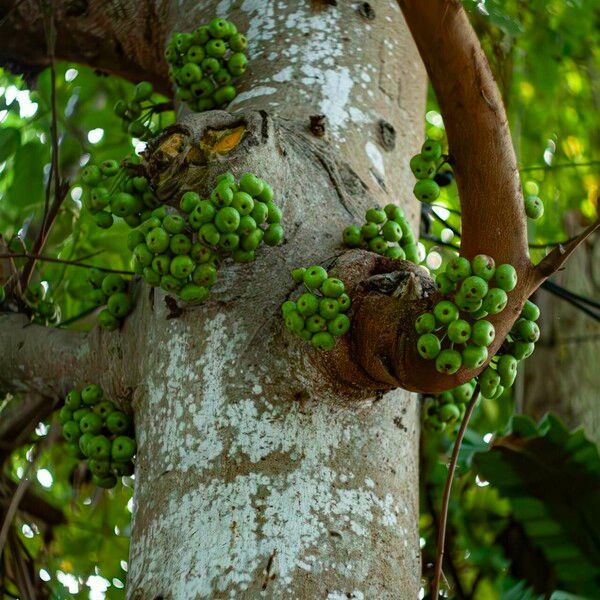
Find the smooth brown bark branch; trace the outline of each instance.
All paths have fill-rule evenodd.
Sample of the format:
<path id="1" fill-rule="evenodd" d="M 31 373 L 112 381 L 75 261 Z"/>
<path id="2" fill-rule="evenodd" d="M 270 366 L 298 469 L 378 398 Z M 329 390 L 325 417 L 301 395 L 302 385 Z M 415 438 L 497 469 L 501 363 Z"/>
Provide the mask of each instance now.
<path id="1" fill-rule="evenodd" d="M 398 0 L 435 90 L 444 120 L 461 202 L 462 223 L 461 254 L 470 259 L 480 253 L 492 255 L 497 264 L 510 263 L 516 270 L 519 284 L 510 294 L 508 304 L 503 313 L 489 317 L 496 330 L 496 338 L 489 350 L 490 358 L 496 353 L 518 316 L 530 290 L 530 278 L 533 267 L 529 258 L 524 204 L 516 161 L 504 106 L 483 51 L 459 0 Z M 354 310 L 352 352 L 363 371 L 383 387 L 400 387 L 426 393 L 450 389 L 477 376 L 481 369 L 462 369 L 454 375 L 441 374 L 436 370 L 434 362 L 422 359 L 417 352 L 414 322 L 419 314 L 431 309 L 441 296 L 426 273 L 421 271 L 410 272 L 403 263 L 375 259 L 376 266 L 365 260 L 362 278 L 356 288 L 360 296 Z M 384 274 L 399 283 L 386 291 L 368 284 L 370 278 Z"/>
<path id="2" fill-rule="evenodd" d="M 398 0 L 418 48 L 436 94 L 444 121 L 461 203 L 463 235 L 462 254 L 469 258 L 479 253 L 490 254 L 499 263 L 511 263 L 517 270 L 519 275 L 527 274 L 530 265 L 527 253 L 527 235 L 521 186 L 507 118 L 500 94 L 479 41 L 460 2 L 456 0 Z"/>

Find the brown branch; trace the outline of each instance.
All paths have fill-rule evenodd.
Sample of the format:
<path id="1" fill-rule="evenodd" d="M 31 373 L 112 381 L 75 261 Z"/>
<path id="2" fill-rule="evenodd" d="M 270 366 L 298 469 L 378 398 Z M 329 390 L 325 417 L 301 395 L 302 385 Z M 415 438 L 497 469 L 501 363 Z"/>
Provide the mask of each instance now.
<path id="1" fill-rule="evenodd" d="M 35 261 L 49 262 L 91 269 L 93 268 L 103 272 L 127 275 L 135 275 L 134 271 L 120 270 L 97 266 L 72 260 L 60 259 L 43 255 L 31 253 L 0 253 L 0 258 L 24 258 L 35 259 Z"/>
<path id="2" fill-rule="evenodd" d="M 488 350 L 492 358 L 510 330 L 530 292 L 530 278 L 533 267 L 529 258 L 524 201 L 507 119 L 501 97 L 478 39 L 459 0 L 398 0 L 435 90 L 445 124 L 450 153 L 460 197 L 462 218 L 461 254 L 469 259 L 480 253 L 492 255 L 497 264 L 510 263 L 517 271 L 518 285 L 510 294 L 507 306 L 501 314 L 488 317 L 496 332 L 496 338 Z M 475 377 L 487 364 L 478 369 L 461 369 L 454 375 L 439 374 L 433 361 L 422 360 L 417 351 L 414 323 L 420 313 L 430 310 L 441 297 L 427 274 L 416 272 L 407 277 L 409 269 L 400 261 L 393 262 L 378 258 L 363 264 L 362 281 L 354 281 L 357 294 L 353 315 L 352 346 L 347 352 L 369 377 L 384 387 L 397 387 L 427 393 L 450 389 Z M 392 290 L 376 289 L 369 283 L 374 277 L 384 274 L 388 282 L 394 280 L 399 284 Z M 364 385 L 359 378 L 354 383 Z"/>
<path id="3" fill-rule="evenodd" d="M 44 220 L 38 237 L 32 249 L 32 253 L 23 253 L 24 257 L 28 257 L 29 259 L 23 270 L 22 275 L 20 279 L 20 283 L 22 290 L 26 290 L 27 285 L 33 272 L 37 258 L 44 247 L 47 239 L 48 234 L 59 212 L 61 206 L 68 192 L 69 186 L 68 182 L 64 181 L 59 183 L 59 188 L 58 195 L 54 197 L 52 204 L 48 212 L 47 219 Z"/>
<path id="4" fill-rule="evenodd" d="M 462 224 L 460 253 L 469 260 L 478 254 L 488 254 L 499 264 L 508 263 L 515 268 L 518 280 L 515 289 L 508 294 L 508 303 L 502 313 L 488 317 L 495 330 L 495 341 L 488 347 L 489 361 L 495 355 L 521 312 L 524 303 L 542 280 L 561 264 L 580 241 L 571 243 L 563 248 L 560 261 L 549 259 L 536 269 L 529 258 L 525 209 L 521 185 L 505 109 L 485 55 L 460 0 L 398 0 L 432 83 L 444 121 L 461 203 Z M 347 343 L 340 344 L 334 360 L 337 377 L 364 388 L 385 389 L 397 387 L 424 393 L 434 393 L 451 389 L 476 377 L 488 364 L 476 369 L 461 368 L 454 376 L 438 373 L 434 361 L 422 360 L 417 351 L 414 323 L 419 314 L 432 309 L 441 296 L 427 272 L 409 267 L 405 261 L 396 261 L 348 252 L 346 257 L 339 260 L 335 268 L 353 294 L 352 329 Z"/>
<path id="5" fill-rule="evenodd" d="M 446 539 L 444 543 L 446 561 L 456 588 L 456 595 L 459 600 L 466 600 L 467 596 L 462 586 L 458 570 L 451 555 L 448 540 Z M 425 494 L 427 506 L 431 514 L 435 533 L 436 531 L 439 537 L 439 525 L 438 518 L 432 496 L 432 488 L 431 484 L 425 484 Z"/>
<path id="6" fill-rule="evenodd" d="M 449 466 L 448 474 L 444 488 L 438 533 L 436 561 L 432 586 L 432 592 L 431 596 L 432 600 L 437 600 L 439 596 L 439 590 L 444 553 L 446 529 L 447 525 L 449 501 L 460 449 L 467 427 L 479 397 L 479 384 L 477 384 L 472 397 L 468 405 L 457 435 L 454 445 Z"/>
<path id="7" fill-rule="evenodd" d="M 163 55 L 165 42 L 171 26 L 171 16 L 163 4 L 153 1 L 123 3 L 112 0 L 89 0 L 85 2 L 57 2 L 55 14 L 56 32 L 55 59 L 84 64 L 104 72 L 116 74 L 133 81 L 139 81 L 142 77 L 152 82 L 157 90 L 166 94 L 171 94 L 166 62 Z M 9 66 L 13 72 L 21 72 L 27 75 L 37 74 L 50 64 L 45 48 L 43 18 L 38 0 L 25 0 L 15 5 L 15 0 L 0 0 L 0 14 L 5 15 L 0 36 L 0 64 Z"/>
<path id="8" fill-rule="evenodd" d="M 97 328 L 89 332 L 44 327 L 30 323 L 25 315 L 17 313 L 0 313 L 0 390 L 17 394 L 28 392 L 40 394 L 51 399 L 63 397 L 70 388 L 90 381 L 100 383 L 107 392 L 127 381 L 128 386 L 134 387 L 135 369 L 131 369 L 131 364 L 135 365 L 133 341 L 118 334 L 103 332 Z M 124 355 L 131 356 L 131 363 L 120 359 Z M 129 365 L 131 373 L 125 372 L 125 362 Z"/>
<path id="9" fill-rule="evenodd" d="M 530 266 L 527 253 L 527 232 L 520 181 L 507 118 L 500 94 L 479 41 L 459 0 L 398 0 L 428 73 L 443 115 L 461 203 L 463 236 L 462 254 L 469 258 L 479 253 L 490 254 L 497 262 L 513 264 L 520 275 L 527 273 Z"/>
<path id="10" fill-rule="evenodd" d="M 11 527 L 8 538 L 8 543 L 14 570 L 14 581 L 21 595 L 23 600 L 38 600 L 33 581 L 37 578 L 33 570 L 31 561 L 25 548 L 18 536 L 15 527 Z"/>
<path id="11" fill-rule="evenodd" d="M 593 166 L 600 165 L 600 160 L 592 160 L 588 161 L 579 163 L 574 162 L 572 163 L 564 163 L 552 165 L 533 165 L 520 168 L 520 172 L 526 172 L 543 170 L 544 171 L 549 171 L 561 169 L 566 168 L 573 168 Z"/>
<path id="12" fill-rule="evenodd" d="M 25 472 L 13 494 L 7 508 L 4 512 L 4 518 L 0 532 L 0 554 L 2 554 L 9 532 L 11 526 L 21 501 L 31 482 L 31 476 L 44 446 L 48 444 L 49 437 L 41 444 L 36 446 L 32 459 L 29 463 Z"/>

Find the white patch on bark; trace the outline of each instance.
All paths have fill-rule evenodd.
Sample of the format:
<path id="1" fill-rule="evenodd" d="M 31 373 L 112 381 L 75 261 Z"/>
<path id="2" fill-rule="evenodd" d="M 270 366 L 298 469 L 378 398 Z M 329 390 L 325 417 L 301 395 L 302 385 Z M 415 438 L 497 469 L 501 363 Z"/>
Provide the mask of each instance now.
<path id="1" fill-rule="evenodd" d="M 382 499 L 366 488 L 338 489 L 332 486 L 336 479 L 335 473 L 321 463 L 322 458 L 315 450 L 315 458 L 306 458 L 301 461 L 297 470 L 288 475 L 267 476 L 254 473 L 237 476 L 231 483 L 215 479 L 201 489 L 171 500 L 165 511 L 155 519 L 142 544 L 171 551 L 184 546 L 189 552 L 178 556 L 177 565 L 169 570 L 169 589 L 175 599 L 212 597 L 215 590 L 224 591 L 233 588 L 241 592 L 249 587 L 274 552 L 272 571 L 278 578 L 270 585 L 281 594 L 291 582 L 296 568 L 320 572 L 333 567 L 324 559 L 316 560 L 307 554 L 312 547 L 326 545 L 330 527 L 354 538 L 354 547 L 367 545 L 374 521 L 378 527 L 395 527 L 398 509 L 389 495 Z M 168 557 L 156 550 L 146 554 L 145 570 L 164 574 L 164 562 Z M 367 567 L 368 559 L 362 556 L 360 564 L 352 562 L 336 567 L 340 573 Z M 324 427 L 319 427 L 325 437 Z"/>
<path id="2" fill-rule="evenodd" d="M 252 98 L 274 94 L 277 90 L 276 88 L 267 86 L 260 86 L 241 93 L 229 104 L 228 108 L 230 108 L 241 102 L 246 100 Z"/>
<path id="3" fill-rule="evenodd" d="M 274 3 L 261 0 L 245 0 L 239 9 L 248 15 L 249 23 L 248 29 L 245 33 L 248 40 L 248 48 L 250 59 L 261 54 L 260 46 L 262 42 L 270 40 L 277 34 L 276 22 L 274 17 L 275 11 Z"/>
<path id="4" fill-rule="evenodd" d="M 385 176 L 385 169 L 383 155 L 374 143 L 369 140 L 365 145 L 365 151 L 373 167 L 381 176 Z"/>
<path id="5" fill-rule="evenodd" d="M 161 508 L 134 548 L 144 554 L 144 562 L 132 560 L 131 582 L 141 578 L 138 569 L 145 569 L 144 581 L 168 579 L 173 600 L 212 597 L 216 591 L 234 590 L 240 593 L 250 587 L 275 551 L 271 572 L 278 574 L 270 587 L 283 598 L 297 568 L 320 573 L 334 568 L 322 548 L 330 542 L 329 530 L 335 529 L 353 551 L 368 546 L 373 528 L 395 528 L 403 506 L 389 493 L 381 497 L 374 491 L 375 483 L 367 477 L 361 485 L 349 466 L 334 468 L 336 452 L 371 436 L 351 410 L 333 410 L 327 402 L 316 403 L 307 414 L 298 403 L 278 403 L 275 398 L 266 398 L 259 384 L 248 385 L 253 396 L 236 399 L 226 387 L 247 336 L 228 321 L 226 314 L 218 314 L 205 324 L 201 338 L 211 350 L 190 365 L 189 350 L 195 340 L 188 325 L 176 324 L 161 354 L 166 357 L 164 369 L 157 368 L 149 390 L 149 408 L 155 414 L 147 435 L 160 440 L 161 458 L 171 463 L 160 467 L 181 472 L 192 481 L 205 469 L 220 470 L 219 463 L 256 464 L 268 459 L 288 467 L 273 469 L 273 474 L 255 473 L 250 466 L 232 480 L 217 475 L 198 489 L 192 484 L 188 493 L 173 495 Z M 369 561 L 358 551 L 359 558 L 334 567 L 342 575 L 349 573 L 360 581 L 369 572 Z M 176 548 L 187 548 L 175 561 L 170 560 Z M 192 416 L 191 420 L 178 418 L 183 408 Z M 261 380 L 268 385 L 269 377 L 260 372 Z M 310 553 L 316 547 L 318 558 Z M 165 574 L 165 563 L 171 565 Z"/>
<path id="6" fill-rule="evenodd" d="M 273 75 L 272 79 L 277 82 L 280 83 L 286 82 L 291 80 L 292 75 L 293 71 L 293 66 L 287 66 L 277 73 Z"/>
<path id="7" fill-rule="evenodd" d="M 320 104 L 320 109 L 327 117 L 327 122 L 330 129 L 335 136 L 340 136 L 341 132 L 347 123 L 349 116 L 347 105 L 353 85 L 353 80 L 348 69 L 344 67 L 337 70 L 326 70 L 323 74 L 324 82 L 322 88 L 322 94 L 323 98 Z"/>

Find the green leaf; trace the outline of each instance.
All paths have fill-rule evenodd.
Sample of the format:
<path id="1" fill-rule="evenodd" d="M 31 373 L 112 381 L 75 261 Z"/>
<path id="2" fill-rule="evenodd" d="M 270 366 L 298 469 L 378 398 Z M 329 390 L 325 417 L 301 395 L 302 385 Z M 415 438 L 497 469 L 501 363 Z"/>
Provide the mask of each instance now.
<path id="1" fill-rule="evenodd" d="M 0 128 L 0 162 L 4 162 L 12 155 L 13 155 L 20 144 L 21 140 L 21 135 L 19 129 L 12 127 Z"/>
<path id="2" fill-rule="evenodd" d="M 516 546 L 528 545 L 534 550 L 517 560 L 513 551 L 513 570 L 520 570 L 519 576 L 527 575 L 537 591 L 549 592 L 558 587 L 569 593 L 593 596 L 600 587 L 600 521 L 597 516 L 600 503 L 600 459 L 596 445 L 584 438 L 580 429 L 569 433 L 563 423 L 555 415 L 547 415 L 536 429 L 530 421 L 521 417 L 513 419 L 513 430 L 509 435 L 495 440 L 488 452 L 476 454 L 472 461 L 481 477 L 489 481 L 511 503 L 513 526 L 517 525 L 522 539 Z M 556 584 L 549 589 L 540 589 L 539 573 L 544 585 Z"/>
<path id="3" fill-rule="evenodd" d="M 14 159 L 14 178 L 3 200 L 4 207 L 9 206 L 21 211 L 28 210 L 37 204 L 42 205 L 44 192 L 43 179 L 43 169 L 48 154 L 41 142 L 35 140 L 17 148 Z"/>

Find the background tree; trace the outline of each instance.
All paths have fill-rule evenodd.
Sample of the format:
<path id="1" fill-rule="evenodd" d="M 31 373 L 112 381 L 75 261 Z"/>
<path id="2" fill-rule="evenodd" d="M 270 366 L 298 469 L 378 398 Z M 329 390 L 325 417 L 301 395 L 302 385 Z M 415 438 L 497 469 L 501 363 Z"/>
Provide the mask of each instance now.
<path id="1" fill-rule="evenodd" d="M 6 480 L 23 481 L 27 435 L 14 439 L 14 432 L 45 418 L 70 386 L 96 380 L 135 410 L 139 445 L 129 592 L 134 597 L 246 594 L 353 597 L 415 597 L 419 587 L 417 535 L 417 403 L 409 393 L 353 389 L 332 380 L 330 372 L 282 332 L 277 308 L 292 290 L 288 269 L 299 264 L 330 263 L 340 254 L 340 230 L 374 203 L 399 202 L 416 225 L 419 209 L 409 193 L 413 183 L 406 159 L 420 146 L 426 78 L 397 6 L 333 6 L 327 3 L 259 7 L 247 2 L 201 7 L 152 2 L 123 6 L 119 3 L 59 4 L 45 16 L 33 2 L 5 6 L 3 25 L 9 31 L 0 53 L 13 70 L 35 74 L 55 56 L 137 80 L 144 77 L 166 94 L 170 90 L 162 54 L 167 35 L 218 15 L 233 19 L 250 37 L 252 65 L 230 110 L 241 111 L 241 120 L 220 114 L 182 118 L 196 140 L 210 127 L 227 130 L 242 122 L 247 131 L 244 141 L 228 154 L 208 150 L 199 164 L 186 165 L 177 172 L 175 190 L 190 181 L 203 181 L 230 167 L 237 173 L 253 170 L 272 183 L 284 208 L 287 236 L 285 247 L 264 252 L 253 267 L 230 267 L 206 305 L 171 319 L 160 295 L 149 298 L 142 287 L 135 312 L 119 334 L 40 330 L 13 314 L 1 320 L 2 386 L 11 393 L 3 410 L 11 408 L 18 422 L 3 439 L 16 449 L 6 470 Z M 48 135 L 52 101 L 51 73 L 38 76 L 37 111 L 33 124 L 8 108 L 2 141 L 10 167 L 2 178 L 2 231 L 6 238 L 20 231 L 26 248 L 37 238 L 44 214 L 44 165 L 50 161 Z M 100 79 L 82 66 L 57 65 L 56 92 L 61 136 L 60 173 L 71 180 L 88 153 L 94 162 L 125 153 L 130 140 L 116 131 L 111 107 L 129 85 L 113 77 Z M 45 567 L 53 574 L 71 571 L 84 579 L 96 561 L 108 579 L 122 578 L 113 539 L 98 547 L 95 536 L 80 530 L 93 504 L 95 524 L 126 535 L 127 488 L 118 488 L 113 497 L 97 494 L 83 483 L 78 506 L 55 541 Z M 100 232 L 79 204 L 76 186 L 60 207 L 44 252 L 70 261 L 102 249 L 103 253 L 86 261 L 117 269 L 128 269 L 123 227 Z M 36 277 L 50 283 L 67 321 L 88 308 L 80 290 L 83 272 L 71 266 L 38 262 Z M 37 468 L 53 467 L 53 499 L 63 504 L 72 493 L 68 475 L 73 467 L 56 446 L 39 453 Z M 15 545 L 23 541 L 13 527 L 11 557 L 10 579 L 18 585 L 40 585 L 32 564 Z M 319 140 L 309 128 L 311 115 L 326 114 L 326 140 Z M 25 548 L 39 559 L 43 545 L 33 530 Z M 71 549 L 84 542 L 94 551 L 89 557 Z M 454 186 L 441 200 L 457 208 Z M 24 512 L 51 526 L 62 521 Z M 38 448 L 49 432 L 38 429 L 34 446 Z M 170 165 L 181 156 L 162 147 Z M 7 88 L 24 83 L 6 74 Z M 441 124 L 432 113 L 428 127 Z M 73 324 L 85 329 L 85 319 Z"/>

